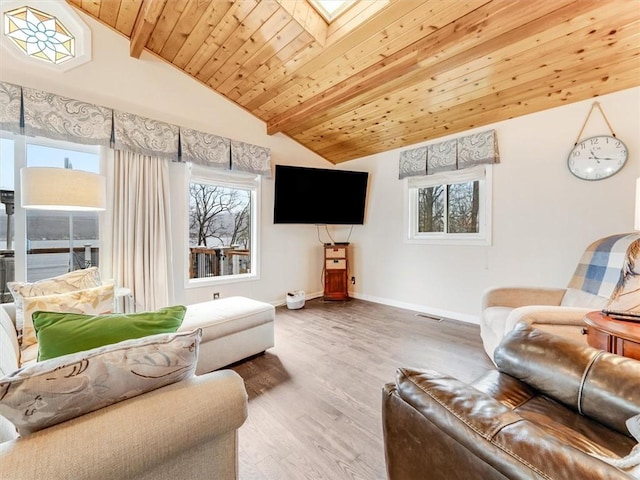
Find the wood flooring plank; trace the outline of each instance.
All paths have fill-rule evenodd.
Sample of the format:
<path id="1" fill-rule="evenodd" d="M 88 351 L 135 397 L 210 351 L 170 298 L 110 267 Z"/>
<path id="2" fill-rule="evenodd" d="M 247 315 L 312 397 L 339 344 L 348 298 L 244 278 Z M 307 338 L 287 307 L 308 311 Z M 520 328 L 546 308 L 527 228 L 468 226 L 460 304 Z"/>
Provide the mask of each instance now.
<path id="1" fill-rule="evenodd" d="M 240 480 L 374 480 L 386 478 L 381 421 L 381 391 L 384 384 L 394 381 L 397 367 L 409 367 L 438 370 L 468 383 L 493 367 L 482 347 L 478 326 L 452 320 L 436 321 L 417 316 L 415 312 L 359 300 L 343 302 L 327 302 L 318 299 L 306 302 L 304 309 L 292 310 L 281 307 L 277 309 L 275 325 L 276 346 L 263 354 L 230 367 L 243 377 L 249 397 L 249 418 L 239 431 Z"/>

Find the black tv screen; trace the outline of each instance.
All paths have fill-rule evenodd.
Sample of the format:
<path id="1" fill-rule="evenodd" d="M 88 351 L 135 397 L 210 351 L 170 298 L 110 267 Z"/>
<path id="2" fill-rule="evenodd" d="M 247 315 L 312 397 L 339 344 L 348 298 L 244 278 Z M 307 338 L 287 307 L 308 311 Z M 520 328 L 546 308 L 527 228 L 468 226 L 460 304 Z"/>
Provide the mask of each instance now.
<path id="1" fill-rule="evenodd" d="M 364 224 L 364 219 L 368 176 L 368 172 L 363 172 L 276 165 L 275 176 L 274 224 L 316 224 L 345 225 Z"/>

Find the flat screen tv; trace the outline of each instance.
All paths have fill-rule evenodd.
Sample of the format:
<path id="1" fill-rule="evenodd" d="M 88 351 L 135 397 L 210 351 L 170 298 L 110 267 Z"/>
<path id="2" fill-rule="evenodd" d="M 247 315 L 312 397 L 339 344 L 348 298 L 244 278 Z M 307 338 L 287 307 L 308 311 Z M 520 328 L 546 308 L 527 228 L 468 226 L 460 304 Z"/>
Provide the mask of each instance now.
<path id="1" fill-rule="evenodd" d="M 346 225 L 363 224 L 365 212 L 368 172 L 363 172 L 276 165 L 275 176 L 274 224 L 313 224 Z"/>

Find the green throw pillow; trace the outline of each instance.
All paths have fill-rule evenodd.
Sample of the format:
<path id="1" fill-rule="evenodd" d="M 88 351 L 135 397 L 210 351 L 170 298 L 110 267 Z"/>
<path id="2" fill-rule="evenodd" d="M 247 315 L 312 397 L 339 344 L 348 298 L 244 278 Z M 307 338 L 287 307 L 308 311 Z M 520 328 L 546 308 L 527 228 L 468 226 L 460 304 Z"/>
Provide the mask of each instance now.
<path id="1" fill-rule="evenodd" d="M 150 335 L 176 332 L 182 323 L 186 311 L 186 307 L 179 305 L 164 308 L 151 312 L 145 312 L 129 314 L 115 314 L 93 315 L 39 311 L 34 313 L 32 317 L 38 340 L 38 362 L 68 354 L 88 350 L 105 345 L 116 343 L 124 340 L 140 338 Z"/>

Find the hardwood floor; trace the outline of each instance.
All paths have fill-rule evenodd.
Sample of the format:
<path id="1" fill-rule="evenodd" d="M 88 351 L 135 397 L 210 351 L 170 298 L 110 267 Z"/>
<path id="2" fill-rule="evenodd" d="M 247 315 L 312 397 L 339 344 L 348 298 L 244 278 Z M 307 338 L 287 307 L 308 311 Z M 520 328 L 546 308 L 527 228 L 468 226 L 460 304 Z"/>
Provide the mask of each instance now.
<path id="1" fill-rule="evenodd" d="M 418 316 L 415 312 L 353 299 L 347 302 L 328 302 L 318 299 L 309 301 L 299 310 L 277 309 L 275 325 L 276 346 L 262 355 L 231 367 L 244 378 L 249 397 L 249 418 L 240 430 L 239 443 L 240 480 L 305 479 L 355 479 L 370 480 L 386 478 L 381 423 L 381 389 L 385 383 L 393 381 L 397 367 L 404 366 L 438 370 L 469 382 L 493 366 L 481 346 L 479 326 L 451 320 L 438 321 Z"/>

